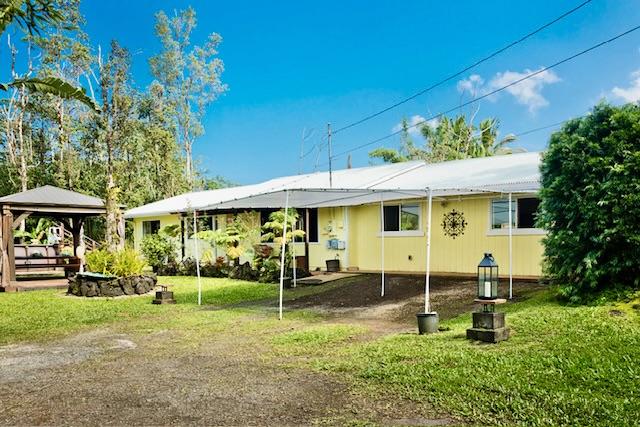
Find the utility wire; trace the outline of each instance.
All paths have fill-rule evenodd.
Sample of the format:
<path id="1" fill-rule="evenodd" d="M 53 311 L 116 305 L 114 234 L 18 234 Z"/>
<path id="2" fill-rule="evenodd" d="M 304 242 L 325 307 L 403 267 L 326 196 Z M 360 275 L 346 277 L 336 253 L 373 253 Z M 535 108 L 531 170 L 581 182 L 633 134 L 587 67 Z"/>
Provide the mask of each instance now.
<path id="1" fill-rule="evenodd" d="M 514 46 L 523 42 L 529 38 L 549 27 L 585 6 L 593 0 L 586 0 L 573 8 L 547 23 L 539 27 L 531 32 L 501 48 L 487 56 L 479 60 L 459 71 L 435 83 L 430 86 L 379 111 L 371 114 L 359 120 L 333 131 L 334 135 L 365 122 L 389 111 L 426 93 L 454 79 L 487 61 L 497 56 Z"/>
<path id="2" fill-rule="evenodd" d="M 406 127 L 407 130 L 424 124 L 431 120 L 439 118 L 447 114 L 486 98 L 538 75 L 590 52 L 640 29 L 640 24 L 630 29 L 570 56 L 566 58 L 556 62 L 551 65 L 542 68 L 506 85 L 501 87 L 442 112 Z M 382 137 L 339 153 L 333 156 L 335 158 L 380 142 L 402 133 L 405 129 L 401 129 L 397 131 Z"/>

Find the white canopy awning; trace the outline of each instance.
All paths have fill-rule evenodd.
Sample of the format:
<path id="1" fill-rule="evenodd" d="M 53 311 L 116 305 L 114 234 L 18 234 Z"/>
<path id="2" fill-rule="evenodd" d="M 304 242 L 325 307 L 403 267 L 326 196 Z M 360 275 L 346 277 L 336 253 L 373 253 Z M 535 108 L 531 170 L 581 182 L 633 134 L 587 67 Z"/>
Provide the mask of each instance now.
<path id="1" fill-rule="evenodd" d="M 318 180 L 303 179 L 283 182 L 280 187 L 265 191 L 265 188 L 255 188 L 228 200 L 220 200 L 203 207 L 203 210 L 225 209 L 280 208 L 284 207 L 285 193 L 289 194 L 289 206 L 300 208 L 350 206 L 374 203 L 382 201 L 422 198 L 431 190 L 433 197 L 439 197 L 488 193 L 531 193 L 539 191 L 539 153 L 525 153 L 519 154 L 447 162 L 436 164 L 427 164 L 423 162 L 411 162 L 410 166 L 389 175 L 370 182 L 363 186 L 350 186 L 329 188 L 312 187 L 308 184 L 315 184 Z M 334 182 L 345 184 L 344 180 L 334 178 Z"/>
<path id="2" fill-rule="evenodd" d="M 434 197 L 487 193 L 529 193 L 538 191 L 540 184 L 540 153 L 522 153 L 518 154 L 452 161 L 434 164 L 417 161 L 362 168 L 340 170 L 332 172 L 333 187 L 329 187 L 329 172 L 324 172 L 278 178 L 258 184 L 184 194 L 129 210 L 124 216 L 128 218 L 143 217 L 190 212 L 194 210 L 279 208 L 284 207 L 284 194 L 288 189 L 291 207 L 314 207 L 352 206 L 389 200 L 398 200 L 424 197 L 430 188 Z"/>

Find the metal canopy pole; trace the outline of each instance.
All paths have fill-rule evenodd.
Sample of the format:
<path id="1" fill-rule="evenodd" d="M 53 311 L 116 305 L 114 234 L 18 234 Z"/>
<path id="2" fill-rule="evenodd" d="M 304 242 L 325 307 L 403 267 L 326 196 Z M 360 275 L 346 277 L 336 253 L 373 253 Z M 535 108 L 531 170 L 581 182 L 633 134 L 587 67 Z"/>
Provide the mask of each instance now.
<path id="1" fill-rule="evenodd" d="M 193 217 L 194 241 L 194 250 L 196 261 L 196 266 L 198 289 L 198 305 L 201 305 L 202 301 L 202 292 L 200 272 L 200 264 L 199 266 L 200 261 L 199 257 L 198 240 L 197 229 L 196 210 L 194 210 Z"/>
<path id="2" fill-rule="evenodd" d="M 381 296 L 384 297 L 385 293 L 385 264 L 384 260 L 385 254 L 385 229 L 384 206 L 384 199 L 381 193 L 380 207 L 381 217 Z"/>
<path id="3" fill-rule="evenodd" d="M 513 264 L 512 241 L 513 222 L 512 213 L 512 193 L 509 193 L 509 205 L 508 209 L 509 215 L 508 241 L 509 251 L 509 299 L 513 299 Z"/>
<path id="4" fill-rule="evenodd" d="M 291 232 L 292 232 L 292 244 L 291 248 L 292 254 L 292 264 L 293 284 L 293 288 L 297 287 L 297 264 L 296 255 L 295 244 L 296 246 L 295 238 L 296 222 L 294 216 L 294 219 Z"/>
<path id="5" fill-rule="evenodd" d="M 281 250 L 281 263 L 280 272 L 279 295 L 279 320 L 282 320 L 283 316 L 283 299 L 284 277 L 285 258 L 286 242 L 287 229 L 288 213 L 289 195 L 289 191 L 287 189 L 285 192 L 285 204 L 284 217 L 283 232 Z"/>
<path id="6" fill-rule="evenodd" d="M 428 211 L 427 215 L 426 254 L 425 296 L 425 313 L 431 313 L 430 300 L 430 261 L 431 239 L 431 231 L 432 209 L 432 189 L 428 189 Z"/>

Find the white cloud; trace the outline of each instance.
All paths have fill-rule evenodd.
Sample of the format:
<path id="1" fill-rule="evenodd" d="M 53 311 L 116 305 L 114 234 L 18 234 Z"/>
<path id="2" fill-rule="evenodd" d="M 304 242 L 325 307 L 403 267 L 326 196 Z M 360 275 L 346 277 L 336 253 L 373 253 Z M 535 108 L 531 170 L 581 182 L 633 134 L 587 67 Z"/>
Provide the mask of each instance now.
<path id="1" fill-rule="evenodd" d="M 431 127 L 435 128 L 438 123 L 438 119 L 432 119 L 427 121 L 425 118 L 419 115 L 414 115 L 408 119 L 408 123 L 410 127 L 408 130 L 409 134 L 416 136 L 420 134 L 421 124 L 425 124 Z M 392 132 L 398 132 L 402 130 L 403 126 L 402 121 L 392 128 Z"/>
<path id="2" fill-rule="evenodd" d="M 508 87 L 504 90 L 515 98 L 518 103 L 527 107 L 530 112 L 534 112 L 538 109 L 549 105 L 548 101 L 542 94 L 543 88 L 547 85 L 556 83 L 562 81 L 553 71 L 545 70 L 527 79 Z M 537 71 L 526 69 L 522 72 L 511 71 L 499 72 L 485 85 L 483 78 L 478 75 L 472 75 L 467 79 L 459 81 L 457 86 L 459 93 L 469 92 L 473 97 L 484 95 L 515 82 Z M 497 95 L 488 97 L 490 101 L 497 101 Z"/>
<path id="3" fill-rule="evenodd" d="M 636 70 L 630 74 L 632 80 L 631 85 L 627 88 L 621 88 L 617 86 L 613 88 L 611 92 L 614 97 L 619 98 L 629 103 L 634 102 L 640 101 L 640 70 Z"/>
<path id="4" fill-rule="evenodd" d="M 478 74 L 473 74 L 466 79 L 460 80 L 457 85 L 458 91 L 462 93 L 469 92 L 472 96 L 476 96 L 478 89 L 482 87 L 484 83 L 484 79 Z"/>

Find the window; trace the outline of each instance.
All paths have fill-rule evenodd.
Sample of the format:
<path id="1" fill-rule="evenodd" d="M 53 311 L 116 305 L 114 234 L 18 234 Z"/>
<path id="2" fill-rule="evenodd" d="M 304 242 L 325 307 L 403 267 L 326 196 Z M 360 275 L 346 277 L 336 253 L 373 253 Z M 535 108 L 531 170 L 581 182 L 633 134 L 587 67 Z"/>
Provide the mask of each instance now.
<path id="1" fill-rule="evenodd" d="M 198 232 L 211 230 L 215 230 L 217 225 L 215 220 L 213 216 L 196 216 L 197 228 Z M 185 217 L 185 234 L 187 238 L 193 238 L 193 232 L 194 234 L 193 225 L 193 215 Z"/>
<path id="2" fill-rule="evenodd" d="M 535 223 L 537 211 L 539 204 L 539 199 L 531 197 L 515 199 L 512 202 L 512 226 L 515 228 L 525 229 L 530 228 L 536 228 Z M 492 201 L 491 210 L 491 229 L 505 229 L 509 227 L 509 204 L 508 200 L 501 199 Z"/>
<path id="3" fill-rule="evenodd" d="M 155 220 L 153 221 L 143 221 L 142 226 L 143 224 L 143 236 L 149 236 L 147 235 L 157 234 L 160 229 L 160 222 L 159 220 Z"/>
<path id="4" fill-rule="evenodd" d="M 496 229 L 509 228 L 509 200 L 492 200 L 492 216 L 491 229 Z M 515 227 L 516 225 L 516 205 L 515 200 L 512 203 L 512 226 Z"/>
<path id="5" fill-rule="evenodd" d="M 403 231 L 416 231 L 420 229 L 420 206 L 417 204 L 409 204 L 405 205 L 396 205 L 384 206 L 384 232 Z"/>

